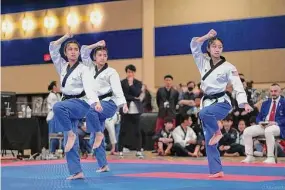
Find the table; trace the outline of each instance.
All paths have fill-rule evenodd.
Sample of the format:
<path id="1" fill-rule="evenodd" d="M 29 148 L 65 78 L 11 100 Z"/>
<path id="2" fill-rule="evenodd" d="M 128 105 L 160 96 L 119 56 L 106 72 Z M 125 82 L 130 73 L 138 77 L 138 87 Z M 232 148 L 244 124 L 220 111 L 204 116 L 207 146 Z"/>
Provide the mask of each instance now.
<path id="1" fill-rule="evenodd" d="M 31 149 L 31 154 L 40 153 L 42 148 L 43 147 L 48 147 L 48 127 L 45 121 L 44 117 L 21 118 L 11 117 L 7 117 L 5 118 L 1 118 L 1 134 L 2 150 L 15 150 L 22 151 L 25 149 Z"/>
<path id="2" fill-rule="evenodd" d="M 6 118 L 1 118 L 1 134 L 2 150 L 15 150 L 22 151 L 25 149 L 31 149 L 32 154 L 39 153 L 44 146 L 47 150 L 49 147 L 49 142 L 48 125 L 45 117 L 20 118 L 12 117 L 8 117 Z M 142 145 L 145 150 L 153 150 L 154 145 L 154 141 L 151 139 L 154 134 L 155 126 L 156 123 L 157 113 L 144 113 L 141 115 L 140 126 L 142 137 Z M 130 139 L 131 141 L 134 139 Z"/>

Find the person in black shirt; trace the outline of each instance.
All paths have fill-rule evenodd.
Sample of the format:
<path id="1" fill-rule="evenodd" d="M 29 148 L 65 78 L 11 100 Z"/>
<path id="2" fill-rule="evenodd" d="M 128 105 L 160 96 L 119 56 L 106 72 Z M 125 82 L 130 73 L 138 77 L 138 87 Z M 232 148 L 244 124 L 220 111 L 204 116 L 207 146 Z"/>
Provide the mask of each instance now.
<path id="1" fill-rule="evenodd" d="M 173 140 L 171 132 L 173 128 L 173 123 L 172 118 L 168 117 L 169 118 L 165 118 L 164 123 L 164 124 L 163 128 L 152 138 L 157 142 L 158 146 L 158 155 L 162 156 L 165 155 L 171 155 L 171 151 L 173 144 Z"/>

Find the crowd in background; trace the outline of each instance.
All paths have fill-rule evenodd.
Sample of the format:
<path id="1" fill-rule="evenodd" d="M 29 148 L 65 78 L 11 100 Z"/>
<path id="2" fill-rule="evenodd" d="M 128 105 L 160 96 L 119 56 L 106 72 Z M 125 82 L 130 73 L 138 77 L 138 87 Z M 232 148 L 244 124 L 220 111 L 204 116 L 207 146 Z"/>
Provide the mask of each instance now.
<path id="1" fill-rule="evenodd" d="M 145 84 L 135 78 L 136 67 L 132 65 L 128 65 L 125 70 L 126 72 L 126 78 L 121 81 L 122 87 L 130 110 L 126 115 L 119 111 L 112 117 L 105 122 L 106 130 L 106 138 L 109 145 L 106 149 L 109 149 L 111 154 L 118 154 L 123 157 L 123 152 L 133 148 L 137 151 L 136 156 L 143 159 L 141 131 L 139 127 L 140 117 L 142 113 L 151 112 L 158 112 L 153 139 L 154 143 L 153 152 L 161 156 L 169 155 L 199 157 L 206 156 L 205 143 L 203 131 L 198 115 L 200 108 L 200 102 L 204 92 L 200 88 L 200 83 L 196 84 L 193 80 L 177 86 L 173 86 L 174 80 L 173 76 L 169 75 L 164 75 L 164 86 L 158 88 L 156 93 L 150 92 Z M 245 145 L 243 139 L 243 132 L 249 126 L 255 125 L 256 121 L 262 102 L 270 97 L 270 94 L 265 93 L 253 88 L 253 81 L 247 82 L 243 74 L 239 74 L 241 82 L 243 83 L 249 104 L 254 108 L 253 112 L 247 113 L 241 108 L 239 108 L 235 99 L 236 94 L 231 84 L 226 87 L 226 94 L 231 98 L 232 109 L 228 116 L 222 121 L 218 122 L 223 135 L 218 147 L 220 152 L 221 156 L 245 156 Z M 91 152 L 91 148 L 86 137 L 88 134 L 83 120 L 78 127 L 78 131 L 82 158 L 87 158 L 89 153 Z M 261 157 L 266 155 L 266 143 L 262 141 L 254 140 L 254 156 L 259 156 Z M 278 145 L 278 156 L 285 156 L 285 142 L 281 140 L 276 142 Z M 55 82 L 49 87 L 50 93 L 58 93 L 58 89 Z M 128 136 L 135 136 L 136 141 L 128 142 Z M 52 154 L 55 150 L 56 142 L 52 142 Z"/>

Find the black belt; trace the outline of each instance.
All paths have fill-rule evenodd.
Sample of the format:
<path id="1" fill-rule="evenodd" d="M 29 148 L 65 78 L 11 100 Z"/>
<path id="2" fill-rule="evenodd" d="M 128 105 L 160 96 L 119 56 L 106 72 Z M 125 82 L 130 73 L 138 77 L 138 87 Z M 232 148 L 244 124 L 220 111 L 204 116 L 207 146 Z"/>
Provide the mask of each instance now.
<path id="1" fill-rule="evenodd" d="M 113 92 L 110 92 L 104 95 L 102 95 L 98 97 L 100 101 L 101 100 L 102 100 L 108 97 L 112 97 L 113 96 Z"/>
<path id="2" fill-rule="evenodd" d="M 217 99 L 222 97 L 227 93 L 223 92 L 221 92 L 216 94 L 210 95 L 204 95 L 203 100 L 203 101 L 207 99 L 214 100 L 212 99 Z"/>
<path id="3" fill-rule="evenodd" d="M 63 96 L 62 100 L 66 100 L 71 99 L 84 97 L 86 95 L 85 91 L 82 91 L 81 94 L 77 95 L 69 95 L 63 94 Z"/>

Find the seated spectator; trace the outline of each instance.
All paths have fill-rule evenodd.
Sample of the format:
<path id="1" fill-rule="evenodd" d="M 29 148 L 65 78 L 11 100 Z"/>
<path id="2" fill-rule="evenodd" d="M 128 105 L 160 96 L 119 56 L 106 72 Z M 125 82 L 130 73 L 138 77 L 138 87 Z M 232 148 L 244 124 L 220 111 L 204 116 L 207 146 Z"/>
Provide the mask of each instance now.
<path id="1" fill-rule="evenodd" d="M 281 137 L 285 138 L 285 99 L 280 96 L 281 90 L 280 86 L 275 83 L 270 86 L 270 92 L 271 98 L 266 101 L 262 103 L 261 109 L 259 114 L 257 117 L 257 121 L 258 125 L 256 125 L 246 128 L 244 132 L 244 137 L 245 149 L 247 157 L 242 162 L 248 163 L 254 161 L 253 152 L 253 137 L 264 135 L 266 139 L 267 151 L 267 158 L 263 163 L 275 163 L 274 152 L 275 136 L 281 135 Z"/>
<path id="2" fill-rule="evenodd" d="M 229 150 L 226 152 L 227 156 L 245 156 L 245 150 L 243 138 L 243 134 L 245 127 L 246 129 L 246 124 L 244 120 L 240 120 L 238 123 L 238 130 L 236 143 L 232 144 L 230 150 Z"/>
<path id="3" fill-rule="evenodd" d="M 163 128 L 152 138 L 157 142 L 158 146 L 158 155 L 162 156 L 167 155 L 171 155 L 171 150 L 173 146 L 173 140 L 171 132 L 173 128 L 173 121 L 171 117 L 167 117 L 169 118 L 165 118 L 164 123 L 164 124 Z"/>
<path id="4" fill-rule="evenodd" d="M 263 156 L 265 153 L 264 144 L 258 140 L 255 139 L 253 142 L 254 150 L 253 155 L 257 157 L 263 157 Z M 249 120 L 250 126 L 256 125 L 256 118 L 255 116 L 251 116 Z"/>
<path id="5" fill-rule="evenodd" d="M 191 127 L 194 131 L 197 136 L 197 144 L 195 148 L 195 150 L 193 154 L 193 156 L 199 157 L 202 156 L 206 156 L 205 138 L 204 135 L 203 130 L 200 124 L 194 124 L 196 125 L 192 125 Z"/>
<path id="6" fill-rule="evenodd" d="M 190 127 L 192 124 L 192 120 L 190 116 L 188 115 L 183 115 L 182 117 L 182 121 L 183 121 L 180 126 L 178 126 L 173 130 L 172 135 L 174 140 L 173 151 L 177 156 L 195 156 L 194 153 L 196 145 L 197 139 L 197 137 L 195 133 L 191 127 Z"/>
<path id="7" fill-rule="evenodd" d="M 220 154 L 226 156 L 238 156 L 235 149 L 236 148 L 235 145 L 237 139 L 238 133 L 236 129 L 232 127 L 233 123 L 233 120 L 231 116 L 229 115 L 222 121 L 223 125 L 223 129 L 221 131 L 223 135 L 222 139 L 220 140 L 219 145 Z"/>
<path id="8" fill-rule="evenodd" d="M 264 144 L 258 140 L 254 139 L 253 143 L 254 149 L 253 155 L 257 157 L 263 157 L 266 153 L 266 149 L 264 148 Z M 256 125 L 256 118 L 255 116 L 251 116 L 249 121 L 250 125 L 251 126 Z"/>
<path id="9" fill-rule="evenodd" d="M 199 157 L 202 156 L 206 156 L 205 139 L 203 130 L 201 125 L 200 122 L 195 122 L 191 127 L 194 131 L 197 137 L 197 144 L 195 148 L 195 150 L 193 154 L 193 156 Z M 195 115 L 191 115 L 192 120 L 193 122 L 196 118 L 196 116 Z"/>

